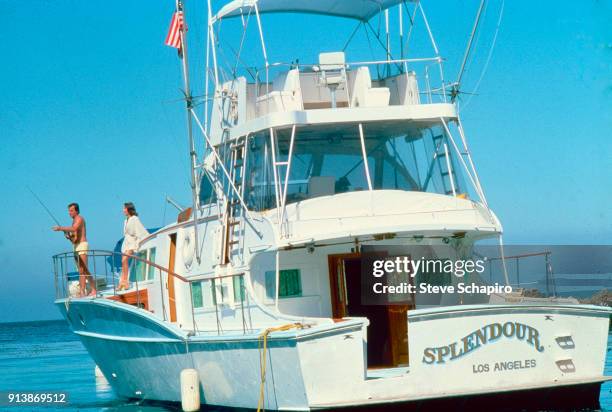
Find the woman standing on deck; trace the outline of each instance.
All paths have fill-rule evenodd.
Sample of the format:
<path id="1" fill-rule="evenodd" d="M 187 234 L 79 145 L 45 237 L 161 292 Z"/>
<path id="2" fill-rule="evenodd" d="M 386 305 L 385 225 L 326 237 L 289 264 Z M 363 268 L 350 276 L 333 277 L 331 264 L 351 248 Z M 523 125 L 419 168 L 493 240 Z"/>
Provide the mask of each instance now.
<path id="1" fill-rule="evenodd" d="M 139 246 L 139 244 L 149 233 L 145 228 L 138 217 L 134 204 L 128 201 L 124 206 L 123 212 L 126 217 L 124 224 L 124 238 L 121 251 L 122 251 L 122 272 L 120 281 L 118 286 L 118 290 L 122 290 L 129 289 L 130 286 L 128 278 L 129 270 L 129 258 Z"/>

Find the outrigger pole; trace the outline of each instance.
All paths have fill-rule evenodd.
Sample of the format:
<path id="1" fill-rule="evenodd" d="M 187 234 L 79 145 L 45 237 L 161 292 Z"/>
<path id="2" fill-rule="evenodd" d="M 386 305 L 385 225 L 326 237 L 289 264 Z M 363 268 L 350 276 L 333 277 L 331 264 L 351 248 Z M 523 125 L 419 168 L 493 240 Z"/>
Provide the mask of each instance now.
<path id="1" fill-rule="evenodd" d="M 186 104 L 187 126 L 187 130 L 190 150 L 191 170 L 192 207 L 194 223 L 195 251 L 196 258 L 199 264 L 201 259 L 200 254 L 197 219 L 198 217 L 198 202 L 199 194 L 198 179 L 196 171 L 197 167 L 197 157 L 193 135 L 192 124 L 193 120 L 192 118 L 193 100 L 190 89 L 188 58 L 187 50 L 185 17 L 183 8 L 183 4 L 181 0 L 176 0 L 176 8 L 178 12 L 183 14 L 182 23 L 180 26 L 180 39 L 181 47 L 180 52 L 181 56 L 184 82 L 184 91 Z"/>
<path id="2" fill-rule="evenodd" d="M 485 4 L 486 0 L 481 0 L 477 13 L 473 26 L 471 33 L 464 55 L 457 79 L 452 87 L 451 100 L 454 101 L 457 96 L 460 92 L 459 90 L 461 82 L 467 63 L 475 36 Z"/>

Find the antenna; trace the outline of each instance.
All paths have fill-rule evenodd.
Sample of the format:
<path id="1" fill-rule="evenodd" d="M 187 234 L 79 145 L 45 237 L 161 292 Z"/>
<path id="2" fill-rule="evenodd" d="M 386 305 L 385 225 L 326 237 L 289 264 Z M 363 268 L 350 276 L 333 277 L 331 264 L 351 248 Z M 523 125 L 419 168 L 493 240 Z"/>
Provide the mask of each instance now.
<path id="1" fill-rule="evenodd" d="M 165 199 L 167 203 L 168 203 L 175 207 L 179 212 L 183 212 L 185 210 L 184 207 L 180 206 L 175 200 L 168 195 L 167 195 Z"/>
<path id="2" fill-rule="evenodd" d="M 176 0 L 176 10 L 183 13 L 183 23 L 180 27 L 181 55 L 183 74 L 185 99 L 186 103 L 187 129 L 190 151 L 190 157 L 191 163 L 190 167 L 191 177 L 192 205 L 194 220 L 194 230 L 195 244 L 198 245 L 198 232 L 197 223 L 199 191 L 198 177 L 196 172 L 197 166 L 197 160 L 195 146 L 195 142 L 193 136 L 193 120 L 192 116 L 193 100 L 191 95 L 189 73 L 186 34 L 186 18 L 184 12 L 184 6 L 182 0 Z M 197 263 L 201 260 L 199 247 L 195 246 L 195 250 Z"/>
<path id="3" fill-rule="evenodd" d="M 454 102 L 460 93 L 460 86 L 462 77 L 464 73 L 467 62 L 472 46 L 473 42 L 480 20 L 486 1 L 487 0 L 481 0 L 481 1 L 474 23 L 470 37 L 465 51 L 461 67 L 458 74 L 457 80 L 451 86 L 451 102 Z"/>

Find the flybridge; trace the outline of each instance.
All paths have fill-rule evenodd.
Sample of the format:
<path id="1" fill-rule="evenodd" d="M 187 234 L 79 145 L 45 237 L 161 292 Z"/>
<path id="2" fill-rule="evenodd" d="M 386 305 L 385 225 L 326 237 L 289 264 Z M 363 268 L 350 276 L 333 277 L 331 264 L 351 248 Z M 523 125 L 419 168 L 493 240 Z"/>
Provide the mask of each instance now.
<path id="1" fill-rule="evenodd" d="M 477 196 L 486 208 L 486 201 L 469 152 L 451 91 L 453 84 L 445 81 L 442 58 L 421 2 L 401 0 L 233 0 L 214 13 L 208 0 L 208 17 L 204 98 L 201 103 L 190 95 L 187 63 L 186 30 L 181 34 L 193 184 L 193 210 L 214 190 L 227 212 L 221 219 L 228 226 L 254 225 L 255 212 L 276 209 L 281 237 L 287 237 L 287 205 L 305 200 L 349 192 L 383 190 L 423 191 L 464 198 L 468 196 L 464 172 Z M 319 59 L 305 64 L 302 49 L 289 57 L 290 62 L 271 60 L 274 52 L 268 46 L 261 14 L 281 12 L 308 13 L 355 19 L 358 23 L 346 40 L 333 37 L 313 51 Z M 408 58 L 407 51 L 412 49 L 411 40 L 422 37 L 431 52 Z M 205 145 L 205 153 L 196 153 L 192 131 L 194 127 L 201 131 Z M 371 60 L 359 61 L 364 47 L 354 45 L 361 36 L 370 43 Z M 235 17 L 242 23 L 221 28 L 223 19 Z M 226 235 L 226 245 L 222 250 L 232 251 L 237 242 Z M 368 21 L 378 13 L 381 17 L 378 30 Z M 261 45 L 261 53 L 253 49 L 251 41 Z M 264 62 L 250 62 L 259 56 Z M 184 12 L 179 0 L 177 11 Z M 227 27 L 237 29 L 233 36 Z M 397 15 L 390 18 L 391 7 Z"/>

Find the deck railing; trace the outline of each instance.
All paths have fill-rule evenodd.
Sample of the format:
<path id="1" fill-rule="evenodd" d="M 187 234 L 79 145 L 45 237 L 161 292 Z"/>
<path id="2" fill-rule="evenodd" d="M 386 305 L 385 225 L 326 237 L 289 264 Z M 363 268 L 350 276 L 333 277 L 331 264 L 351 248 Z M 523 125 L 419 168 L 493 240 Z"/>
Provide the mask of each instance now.
<path id="1" fill-rule="evenodd" d="M 90 250 L 79 254 L 86 256 L 87 268 L 91 278 L 85 275 L 86 285 L 91 289 L 91 281 L 95 282 L 96 288 L 95 297 L 109 299 L 134 306 L 142 310 L 147 310 L 152 312 L 148 306 L 148 301 L 143 303 L 141 293 L 145 290 L 149 293 L 159 288 L 159 293 L 161 308 L 160 318 L 164 321 L 174 322 L 178 318 L 168 301 L 170 297 L 168 279 L 172 278 L 189 286 L 190 309 L 194 332 L 199 330 L 196 320 L 196 309 L 194 303 L 193 284 L 207 280 L 221 280 L 225 278 L 238 276 L 244 278 L 244 273 L 235 273 L 214 276 L 200 277 L 191 280 L 138 255 L 127 255 L 119 252 L 103 250 Z M 77 252 L 65 252 L 53 256 L 53 262 L 56 299 L 88 297 L 76 293 L 76 288 L 80 280 L 79 265 Z M 128 277 L 132 286 L 123 293 L 118 289 L 121 272 L 121 261 L 123 257 L 129 257 Z M 241 288 L 241 295 L 240 309 L 242 316 L 242 328 L 244 333 L 248 331 L 244 302 L 248 297 L 244 280 L 240 282 Z M 223 324 L 215 298 L 215 306 L 217 330 L 218 335 L 223 333 Z M 137 264 L 143 265 L 144 269 L 140 274 L 134 269 Z M 133 302 L 126 302 L 125 297 L 130 297 Z M 212 290 L 216 298 L 216 290 Z"/>
<path id="2" fill-rule="evenodd" d="M 151 280 L 157 280 L 161 286 L 162 272 L 182 282 L 189 283 L 189 280 L 169 270 L 135 254 L 129 255 L 120 252 L 101 250 L 90 250 L 85 253 L 80 251 L 80 255 L 86 255 L 87 269 L 91 277 L 85 276 L 86 286 L 93 287 L 89 284 L 92 278 L 95 284 L 96 297 L 111 298 L 118 298 L 124 295 L 118 289 L 121 272 L 122 257 L 129 257 L 128 274 L 128 280 L 133 286 L 126 293 L 135 291 L 136 307 L 143 308 L 141 300 L 142 283 Z M 55 279 L 56 298 L 83 297 L 79 295 L 75 296 L 70 290 L 71 282 L 80 282 L 79 264 L 77 252 L 66 252 L 53 256 Z M 160 299 L 162 307 L 162 314 L 163 320 L 167 320 L 164 293 L 164 288 L 160 288 Z M 140 278 L 139 273 L 135 273 L 135 265 L 139 262 L 144 265 L 144 278 Z M 158 276 L 152 276 L 149 280 L 150 267 L 158 271 Z"/>
<path id="3" fill-rule="evenodd" d="M 544 259 L 545 279 L 547 296 L 555 296 L 557 295 L 555 282 L 551 259 L 552 253 L 551 251 L 544 251 L 542 252 L 538 252 L 521 254 L 499 257 L 488 257 L 489 265 L 489 277 L 492 282 L 492 262 L 498 261 L 502 263 L 502 265 L 506 265 L 506 262 L 514 263 L 515 268 L 514 273 L 516 281 L 516 286 L 521 287 L 520 270 L 520 262 L 527 259 L 539 257 L 543 257 Z"/>
<path id="4" fill-rule="evenodd" d="M 343 65 L 347 71 L 362 67 L 372 68 L 372 81 L 381 81 L 409 71 L 414 71 L 420 81 L 419 94 L 425 96 L 427 104 L 436 101 L 443 103 L 447 102 L 452 85 L 445 82 L 442 70 L 437 73 L 429 73 L 432 66 L 435 72 L 435 66 L 441 66 L 444 60 L 440 57 L 425 57 L 423 58 L 411 58 L 379 60 L 347 62 Z M 249 72 L 252 76 L 256 85 L 257 97 L 260 97 L 271 92 L 269 88 L 273 78 L 269 72 L 271 70 L 288 70 L 296 68 L 302 73 L 316 72 L 320 67 L 320 63 L 286 62 L 275 62 L 263 67 L 250 67 Z M 261 80 L 261 74 L 266 72 L 267 82 Z M 267 86 L 262 89 L 261 84 Z M 348 78 L 345 86 L 348 86 Z"/>

